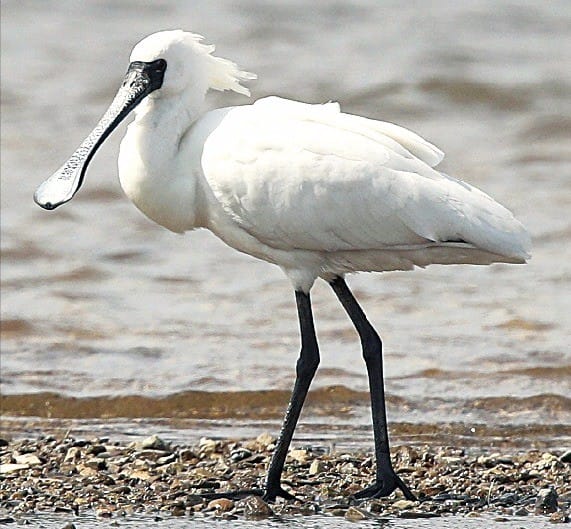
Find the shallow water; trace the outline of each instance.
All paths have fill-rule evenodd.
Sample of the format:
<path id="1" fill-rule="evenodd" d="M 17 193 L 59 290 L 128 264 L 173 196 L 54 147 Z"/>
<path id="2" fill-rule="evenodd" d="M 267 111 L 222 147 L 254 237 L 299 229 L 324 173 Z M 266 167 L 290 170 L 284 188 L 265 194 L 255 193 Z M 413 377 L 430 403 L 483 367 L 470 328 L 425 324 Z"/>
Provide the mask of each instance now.
<path id="1" fill-rule="evenodd" d="M 205 231 L 178 237 L 148 222 L 122 195 L 117 181 L 116 158 L 121 133 L 115 133 L 93 161 L 85 184 L 73 203 L 48 214 L 32 202 L 34 188 L 66 159 L 100 117 L 120 83 L 132 45 L 149 32 L 178 26 L 205 34 L 220 53 L 260 76 L 251 86 L 255 98 L 273 94 L 314 102 L 338 99 L 345 110 L 402 124 L 420 133 L 448 153 L 442 169 L 480 187 L 513 210 L 532 233 L 535 254 L 528 266 L 436 267 L 421 271 L 355 276 L 349 282 L 383 337 L 390 419 L 399 440 L 421 442 L 440 431 L 451 431 L 450 442 L 466 442 L 477 431 L 481 443 L 508 442 L 528 430 L 527 442 L 559 446 L 569 443 L 571 416 L 571 217 L 571 99 L 571 5 L 565 1 L 540 4 L 530 1 L 498 5 L 491 0 L 462 3 L 433 1 L 430 8 L 369 0 L 350 6 L 343 3 L 287 1 L 274 5 L 258 0 L 242 2 L 94 2 L 7 0 L 2 6 L 2 239 L 2 392 L 15 400 L 2 402 L 4 414 L 52 417 L 94 417 L 109 416 L 143 420 L 174 415 L 207 421 L 180 427 L 196 433 L 238 421 L 247 436 L 259 426 L 276 429 L 294 374 L 298 335 L 293 291 L 277 268 L 232 251 Z M 318 284 L 312 292 L 323 363 L 313 386 L 322 389 L 322 404 L 309 406 L 299 435 L 327 439 L 340 423 L 351 438 L 368 440 L 367 382 L 354 330 L 326 285 Z M 118 400 L 113 411 L 97 397 L 129 395 L 152 398 L 133 407 Z M 245 103 L 244 97 L 213 93 L 211 106 Z M 256 391 L 256 402 L 239 403 L 243 391 Z M 417 426 L 416 438 L 400 428 L 410 424 Z M 60 401 L 59 415 L 44 402 Z M 177 424 L 164 426 L 176 437 Z"/>
<path id="2" fill-rule="evenodd" d="M 127 518 L 120 521 L 119 526 L 127 528 L 139 528 L 148 527 L 159 528 L 165 526 L 171 528 L 209 528 L 215 525 L 224 527 L 249 528 L 253 526 L 260 529 L 267 529 L 286 526 L 292 528 L 315 529 L 333 529 L 355 527 L 355 522 L 350 521 L 330 516 L 314 516 L 310 517 L 300 516 L 273 520 L 243 521 L 237 520 L 216 522 L 211 518 L 178 518 L 168 516 L 157 520 L 152 517 L 139 516 Z M 511 519 L 502 519 L 500 524 L 494 517 L 485 516 L 480 518 L 445 518 L 424 520 L 420 519 L 408 520 L 393 519 L 381 520 L 366 520 L 358 522 L 357 526 L 361 528 L 390 529 L 414 529 L 418 528 L 445 529 L 479 529 L 492 526 L 498 523 L 505 529 L 519 529 L 523 527 L 531 529 L 538 529 L 554 525 L 538 517 L 515 517 Z M 36 524 L 40 527 L 47 528 L 60 528 L 70 520 L 78 527 L 109 527 L 109 520 L 86 516 L 75 518 L 68 516 L 50 514 L 45 516 L 28 518 L 32 527 Z"/>

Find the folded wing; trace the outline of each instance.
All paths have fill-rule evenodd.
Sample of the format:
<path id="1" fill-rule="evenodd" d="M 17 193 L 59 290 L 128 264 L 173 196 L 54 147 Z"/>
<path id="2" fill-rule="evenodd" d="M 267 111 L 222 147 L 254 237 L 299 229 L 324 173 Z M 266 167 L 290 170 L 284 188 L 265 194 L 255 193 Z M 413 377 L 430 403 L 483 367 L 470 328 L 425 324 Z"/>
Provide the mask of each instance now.
<path id="1" fill-rule="evenodd" d="M 338 104 L 312 105 L 272 97 L 261 100 L 251 106 L 237 107 L 229 111 L 205 142 L 202 160 L 204 174 L 217 199 L 227 213 L 245 230 L 264 244 L 281 249 L 300 249 L 329 252 L 356 250 L 415 249 L 431 243 L 465 243 L 489 252 L 523 260 L 529 256 L 529 238 L 524 228 L 509 211 L 480 190 L 432 169 L 443 157 L 442 152 L 415 134 L 398 126 L 340 112 Z"/>

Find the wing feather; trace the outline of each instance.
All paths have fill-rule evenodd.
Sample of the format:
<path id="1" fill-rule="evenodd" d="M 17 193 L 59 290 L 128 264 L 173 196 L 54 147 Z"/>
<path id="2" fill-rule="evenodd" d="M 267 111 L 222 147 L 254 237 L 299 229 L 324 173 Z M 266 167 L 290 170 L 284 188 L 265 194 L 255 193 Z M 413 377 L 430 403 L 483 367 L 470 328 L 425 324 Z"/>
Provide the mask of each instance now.
<path id="1" fill-rule="evenodd" d="M 226 212 L 245 230 L 264 244 L 281 249 L 300 249 L 329 252 L 417 247 L 432 242 L 461 241 L 501 255 L 527 256 L 530 241 L 523 227 L 508 210 L 474 187 L 443 174 L 432 168 L 443 156 L 440 151 L 411 132 L 394 125 L 341 113 L 337 104 L 310 105 L 273 97 L 260 100 L 251 106 L 237 107 L 229 111 L 205 142 L 202 159 L 202 168 L 213 193 Z"/>

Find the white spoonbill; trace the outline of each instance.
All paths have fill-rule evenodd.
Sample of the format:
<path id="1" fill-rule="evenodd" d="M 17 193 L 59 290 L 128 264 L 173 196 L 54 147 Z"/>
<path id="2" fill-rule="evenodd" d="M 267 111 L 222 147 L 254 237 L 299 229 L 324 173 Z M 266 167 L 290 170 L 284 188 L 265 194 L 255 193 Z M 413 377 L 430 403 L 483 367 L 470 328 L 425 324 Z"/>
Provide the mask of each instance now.
<path id="1" fill-rule="evenodd" d="M 281 475 L 290 443 L 309 387 L 320 360 L 311 309 L 310 290 L 317 277 L 328 281 L 359 333 L 370 386 L 376 461 L 376 481 L 356 496 L 380 498 L 399 488 L 409 500 L 416 498 L 394 471 L 390 459 L 383 380 L 381 340 L 343 280 L 347 272 L 404 270 L 435 264 L 524 263 L 530 256 L 530 239 L 523 225 L 505 208 L 477 188 L 435 170 L 444 153 L 414 133 L 393 124 L 342 113 L 337 103 L 315 105 L 274 97 L 262 98 L 253 104 L 204 111 L 204 100 L 208 89 L 227 90 L 250 95 L 241 82 L 256 78 L 230 61 L 211 55 L 215 47 L 203 45 L 199 35 L 176 30 L 153 33 L 135 46 L 123 84 L 99 123 L 65 164 L 36 190 L 35 202 L 49 210 L 69 201 L 81 186 L 88 163 L 101 143 L 133 109 L 136 115 L 122 141 L 119 156 L 119 179 L 124 192 L 148 218 L 176 233 L 205 227 L 233 248 L 279 266 L 290 279 L 295 292 L 301 335 L 301 347 L 294 388 L 263 490 L 259 491 L 268 500 L 293 497 L 281 487 Z"/>

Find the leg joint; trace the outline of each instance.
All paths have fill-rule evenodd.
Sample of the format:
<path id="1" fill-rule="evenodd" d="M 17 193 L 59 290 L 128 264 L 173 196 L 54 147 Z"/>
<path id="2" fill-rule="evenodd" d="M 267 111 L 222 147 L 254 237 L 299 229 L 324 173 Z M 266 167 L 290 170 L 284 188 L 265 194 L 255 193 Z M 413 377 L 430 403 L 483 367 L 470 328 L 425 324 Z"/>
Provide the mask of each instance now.
<path id="1" fill-rule="evenodd" d="M 370 327 L 367 332 L 363 332 L 361 335 L 362 346 L 363 352 L 363 356 L 365 360 L 372 359 L 382 356 L 382 342 L 379 336 L 374 329 Z"/>
<path id="2" fill-rule="evenodd" d="M 307 348 L 302 348 L 301 353 L 296 365 L 296 373 L 298 377 L 303 376 L 313 376 L 313 375 L 317 369 L 320 362 L 320 359 L 317 347 L 313 348 L 313 346 L 311 349 Z"/>

